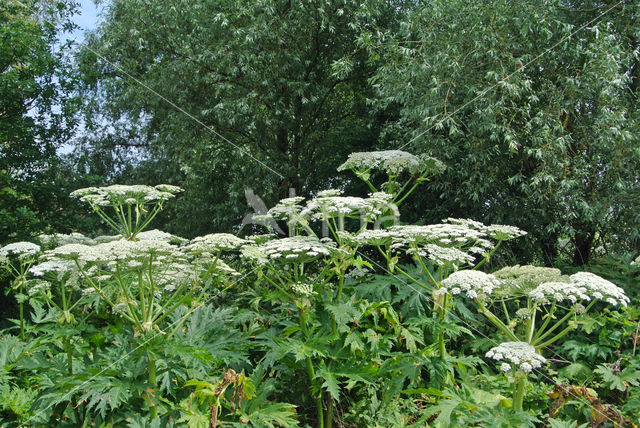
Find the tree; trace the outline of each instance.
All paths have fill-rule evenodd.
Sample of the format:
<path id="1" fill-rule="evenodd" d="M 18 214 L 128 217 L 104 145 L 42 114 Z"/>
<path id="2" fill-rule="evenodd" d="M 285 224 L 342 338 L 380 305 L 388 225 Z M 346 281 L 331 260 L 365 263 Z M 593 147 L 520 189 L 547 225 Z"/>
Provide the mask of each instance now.
<path id="1" fill-rule="evenodd" d="M 389 32 L 380 37 L 371 36 L 370 49 L 382 52 L 384 65 L 372 80 L 379 94 L 378 109 L 397 112 L 399 118 L 383 131 L 388 145 L 399 147 L 410 141 L 409 148 L 433 154 L 449 164 L 448 172 L 432 185 L 432 190 L 420 204 L 435 217 L 454 215 L 475 218 L 489 223 L 504 222 L 529 230 L 533 247 L 540 249 L 533 256 L 550 264 L 558 260 L 560 238 L 569 238 L 570 261 L 579 265 L 587 262 L 594 247 L 633 249 L 638 245 L 638 212 L 633 208 L 639 197 L 638 174 L 640 163 L 637 134 L 638 58 L 637 1 L 606 1 L 578 2 L 547 0 L 473 2 L 445 0 L 425 3 L 407 13 L 399 32 Z"/>
<path id="2" fill-rule="evenodd" d="M 71 29 L 70 17 L 76 5 L 69 1 L 44 2 L 11 0 L 0 3 L 0 114 L 0 242 L 25 239 L 58 221 L 60 213 L 59 201 L 62 176 L 55 171 L 57 163 L 56 149 L 69 139 L 74 127 L 74 101 L 70 94 L 71 78 L 64 54 L 65 46 L 61 45 L 57 37 L 60 31 Z"/>
<path id="3" fill-rule="evenodd" d="M 395 22 L 399 2 L 369 1 L 361 4 L 342 0 L 287 1 L 277 0 L 243 1 L 184 1 L 179 8 L 169 1 L 115 0 L 108 7 L 104 21 L 89 40 L 88 47 L 79 53 L 87 97 L 93 101 L 86 105 L 90 135 L 84 145 L 88 151 L 105 150 L 136 157 L 133 173 L 125 177 L 130 181 L 171 182 L 187 189 L 172 216 L 178 220 L 168 227 L 187 236 L 213 229 L 224 230 L 239 222 L 248 209 L 243 192 L 248 186 L 270 203 L 287 195 L 290 188 L 302 195 L 334 184 L 334 170 L 352 150 L 370 147 L 379 132 L 365 104 L 371 92 L 366 83 L 375 70 L 356 41 L 360 27 L 387 28 Z"/>

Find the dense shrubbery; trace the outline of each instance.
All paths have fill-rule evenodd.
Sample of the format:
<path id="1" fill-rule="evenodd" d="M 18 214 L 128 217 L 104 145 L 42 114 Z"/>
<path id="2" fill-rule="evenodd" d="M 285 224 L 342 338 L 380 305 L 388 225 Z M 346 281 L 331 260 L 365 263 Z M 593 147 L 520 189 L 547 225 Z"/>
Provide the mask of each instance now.
<path id="1" fill-rule="evenodd" d="M 448 219 L 440 224 L 421 226 L 398 224 L 399 205 L 420 183 L 443 170 L 441 162 L 396 151 L 353 154 L 341 169 L 352 169 L 372 190 L 368 198 L 342 196 L 338 190 L 326 190 L 305 203 L 302 197 L 283 200 L 261 219 L 266 224 L 284 221 L 290 236 L 281 238 L 272 233 L 241 238 L 220 232 L 188 240 L 156 230 L 143 231 L 166 202 L 182 190 L 174 186 L 117 186 L 81 189 L 73 194 L 88 204 L 118 235 L 89 238 L 78 234 L 41 236 L 38 243 L 12 243 L 0 249 L 3 265 L 13 279 L 11 290 L 21 309 L 14 328 L 0 333 L 0 420 L 4 426 L 176 426 L 205 427 L 222 425 L 285 426 L 534 426 L 539 423 L 554 427 L 638 423 L 640 357 L 636 356 L 639 311 L 620 287 L 588 271 L 565 275 L 558 269 L 514 265 L 491 273 L 481 271 L 502 243 L 525 234 L 513 226 L 487 225 L 468 219 Z M 611 269 L 597 272 L 616 281 L 621 273 Z"/>

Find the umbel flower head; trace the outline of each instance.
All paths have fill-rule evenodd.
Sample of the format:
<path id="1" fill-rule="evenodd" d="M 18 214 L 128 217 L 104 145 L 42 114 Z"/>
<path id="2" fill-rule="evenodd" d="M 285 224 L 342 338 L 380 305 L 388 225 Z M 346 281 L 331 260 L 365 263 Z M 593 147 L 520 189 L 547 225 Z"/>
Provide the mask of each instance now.
<path id="1" fill-rule="evenodd" d="M 500 241 L 513 239 L 527 234 L 528 233 L 514 226 L 494 224 L 490 225 L 484 225 L 483 223 L 469 219 L 448 218 L 443 221 L 446 223 L 455 224 L 465 226 L 475 230 L 481 231 L 491 238 Z"/>
<path id="2" fill-rule="evenodd" d="M 338 167 L 337 171 L 351 170 L 362 173 L 376 169 L 380 169 L 385 171 L 390 175 L 396 175 L 405 172 L 412 174 L 422 174 L 427 172 L 438 173 L 444 171 L 445 167 L 442 162 L 432 157 L 422 155 L 418 156 L 399 150 L 388 150 L 386 151 L 362 152 L 351 153 L 343 164 Z"/>
<path id="3" fill-rule="evenodd" d="M 194 238 L 185 248 L 186 251 L 191 252 L 206 252 L 217 253 L 220 251 L 237 251 L 246 245 L 252 244 L 251 241 L 239 238 L 234 235 L 226 233 L 214 233 Z"/>
<path id="4" fill-rule="evenodd" d="M 267 260 L 289 263 L 298 262 L 308 262 L 324 256 L 329 256 L 333 248 L 312 236 L 296 236 L 277 240 L 268 241 L 260 246 L 261 251 Z"/>
<path id="5" fill-rule="evenodd" d="M 494 273 L 495 277 L 503 281 L 505 287 L 498 293 L 508 295 L 526 295 L 534 289 L 544 283 L 553 282 L 570 283 L 571 281 L 568 276 L 563 275 L 559 269 L 546 267 L 541 267 L 529 265 L 515 265 L 502 268 Z"/>
<path id="6" fill-rule="evenodd" d="M 36 255 L 40 252 L 40 246 L 29 242 L 16 242 L 4 246 L 0 248 L 0 264 L 2 264 L 4 260 L 14 257 L 21 260 L 25 260 L 30 258 Z"/>
<path id="7" fill-rule="evenodd" d="M 589 295 L 595 299 L 605 301 L 610 304 L 615 306 L 619 304 L 626 307 L 630 301 L 622 288 L 618 287 L 609 281 L 594 274 L 589 272 L 580 272 L 570 276 L 572 283 L 579 287 L 583 287 Z"/>
<path id="8" fill-rule="evenodd" d="M 484 298 L 492 294 L 493 291 L 501 285 L 501 282 L 493 275 L 478 271 L 472 270 L 462 270 L 453 273 L 441 282 L 450 294 L 455 295 L 463 293 L 470 299 L 480 298 Z"/>
<path id="9" fill-rule="evenodd" d="M 178 193 L 182 191 L 180 187 L 165 184 L 161 184 L 154 187 L 145 185 L 114 185 L 103 187 L 91 187 L 79 189 L 71 193 L 71 197 L 76 197 L 83 201 L 97 206 L 146 204 L 158 202 L 162 202 L 174 197 Z"/>
<path id="10" fill-rule="evenodd" d="M 539 303 L 548 304 L 552 302 L 561 302 L 568 301 L 573 304 L 575 304 L 581 300 L 590 300 L 590 298 L 585 287 L 577 286 L 575 284 L 562 282 L 547 282 L 542 284 L 541 284 L 529 293 L 530 298 L 535 302 Z"/>
<path id="11" fill-rule="evenodd" d="M 504 362 L 501 366 L 501 371 L 506 372 L 510 371 L 512 366 L 515 366 L 517 370 L 527 373 L 542 366 L 546 362 L 545 358 L 535 352 L 535 348 L 526 342 L 504 342 L 488 351 L 484 357 Z"/>

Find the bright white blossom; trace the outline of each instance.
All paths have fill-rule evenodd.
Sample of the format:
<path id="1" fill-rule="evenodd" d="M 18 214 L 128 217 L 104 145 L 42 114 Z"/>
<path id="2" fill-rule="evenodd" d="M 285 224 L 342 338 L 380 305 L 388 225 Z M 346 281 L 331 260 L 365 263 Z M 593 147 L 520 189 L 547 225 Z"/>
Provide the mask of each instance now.
<path id="1" fill-rule="evenodd" d="M 533 290 L 529 292 L 529 295 L 534 302 L 547 304 L 553 302 L 561 302 L 568 301 L 573 304 L 577 303 L 580 300 L 590 300 L 590 298 L 585 287 L 575 285 L 575 284 L 560 282 L 547 282 L 540 285 Z"/>
<path id="2" fill-rule="evenodd" d="M 317 294 L 313 289 L 313 284 L 300 282 L 297 282 L 290 285 L 291 289 L 297 294 L 304 297 L 310 297 L 316 294 Z"/>
<path id="3" fill-rule="evenodd" d="M 484 225 L 483 223 L 469 219 L 448 218 L 443 221 L 446 223 L 461 225 L 483 232 L 488 236 L 499 241 L 513 239 L 528 234 L 515 226 L 494 224 L 492 225 Z"/>
<path id="4" fill-rule="evenodd" d="M 251 241 L 239 238 L 234 235 L 226 233 L 215 233 L 194 238 L 185 248 L 188 252 L 211 252 L 216 253 L 220 251 L 236 251 L 245 245 L 251 244 Z"/>
<path id="5" fill-rule="evenodd" d="M 264 217 L 271 219 L 281 220 L 285 220 L 289 221 L 298 218 L 302 218 L 300 214 L 304 207 L 299 204 L 305 199 L 302 197 L 291 197 L 280 200 L 273 208 L 269 209 L 266 216 L 255 216 L 253 217 L 262 219 Z"/>
<path id="6" fill-rule="evenodd" d="M 85 202 L 99 206 L 145 204 L 165 201 L 173 197 L 183 190 L 177 186 L 165 185 L 162 184 L 154 187 L 143 185 L 115 185 L 103 187 L 92 187 L 79 189 L 71 193 L 71 197 L 76 197 Z"/>
<path id="7" fill-rule="evenodd" d="M 421 174 L 430 170 L 435 173 L 442 172 L 445 168 L 443 163 L 434 158 L 426 156 L 418 156 L 399 150 L 389 150 L 385 151 L 361 152 L 352 153 L 348 156 L 347 161 L 338 167 L 338 171 L 342 171 L 350 169 L 359 172 L 369 171 L 375 169 L 380 169 L 385 171 L 391 175 L 395 175 L 405 172 L 412 174 Z"/>
<path id="8" fill-rule="evenodd" d="M 611 282 L 592 273 L 588 272 L 580 272 L 570 276 L 572 283 L 579 287 L 584 287 L 590 296 L 598 300 L 603 300 L 614 306 L 621 305 L 626 307 L 630 301 L 630 300 L 625 294 L 624 290 Z"/>
<path id="9" fill-rule="evenodd" d="M 491 243 L 485 239 L 486 235 L 481 231 L 475 230 L 463 225 L 449 224 L 435 224 L 423 226 L 411 225 L 393 226 L 388 229 L 398 234 L 404 242 L 415 244 L 421 244 L 432 243 L 447 246 L 453 245 L 459 247 L 467 245 L 486 247 L 491 247 Z"/>
<path id="10" fill-rule="evenodd" d="M 74 262 L 68 260 L 52 259 L 53 260 L 48 260 L 31 267 L 29 271 L 33 276 L 37 277 L 41 277 L 49 273 L 59 275 L 76 269 Z"/>
<path id="11" fill-rule="evenodd" d="M 544 283 L 554 282 L 569 283 L 571 282 L 568 276 L 564 276 L 559 269 L 553 268 L 533 266 L 531 265 L 515 265 L 502 268 L 493 274 L 504 283 L 502 294 L 509 295 L 526 295 L 540 285 Z"/>
<path id="12" fill-rule="evenodd" d="M 188 242 L 188 240 L 166 232 L 156 229 L 141 232 L 136 235 L 135 239 L 141 241 L 146 240 L 150 240 L 165 241 L 172 244 L 182 244 Z"/>
<path id="13" fill-rule="evenodd" d="M 29 242 L 15 242 L 17 243 L 12 243 L 0 248 L 0 259 L 6 259 L 10 257 L 17 257 L 22 260 L 22 259 L 26 259 L 34 256 L 40 252 L 40 246 Z"/>
<path id="14" fill-rule="evenodd" d="M 307 262 L 323 256 L 327 256 L 331 254 L 331 247 L 319 241 L 317 238 L 309 236 L 296 236 L 265 242 L 260 248 L 262 252 L 268 260 L 274 261 L 276 260 L 288 262 Z"/>
<path id="15" fill-rule="evenodd" d="M 491 295 L 493 291 L 501 285 L 501 282 L 493 275 L 478 271 L 472 270 L 461 270 L 453 273 L 441 282 L 450 294 L 455 295 L 463 293 L 470 299 L 481 298 Z"/>
<path id="16" fill-rule="evenodd" d="M 472 264 L 475 259 L 475 257 L 464 252 L 456 248 L 450 247 L 445 247 L 433 244 L 426 244 L 428 245 L 408 249 L 407 254 L 414 254 L 432 261 L 441 266 L 452 266 L 455 268 L 465 264 Z"/>
<path id="17" fill-rule="evenodd" d="M 88 237 L 80 233 L 74 232 L 70 234 L 43 234 L 38 236 L 37 238 L 45 247 L 49 247 L 65 245 L 74 243 L 75 244 L 94 245 L 97 243 L 95 240 Z"/>
<path id="18" fill-rule="evenodd" d="M 499 369 L 504 372 L 510 371 L 511 367 L 507 368 L 504 364 L 512 364 L 518 368 L 522 372 L 528 373 L 535 369 L 540 368 L 547 360 L 543 357 L 535 352 L 535 348 L 526 342 L 504 342 L 488 351 L 485 355 L 486 358 L 490 358 L 499 361 L 504 361 Z"/>

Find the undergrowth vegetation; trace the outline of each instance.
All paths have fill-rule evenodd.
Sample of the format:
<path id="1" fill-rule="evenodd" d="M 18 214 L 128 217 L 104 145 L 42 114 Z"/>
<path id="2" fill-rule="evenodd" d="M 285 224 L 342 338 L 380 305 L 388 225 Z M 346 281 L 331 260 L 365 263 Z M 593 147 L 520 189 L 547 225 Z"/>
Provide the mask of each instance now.
<path id="1" fill-rule="evenodd" d="M 15 242 L 0 248 L 0 260 L 11 281 L 10 293 L 21 309 L 12 327 L 0 332 L 0 424 L 7 427 L 34 426 L 156 427 L 277 426 L 349 427 L 546 426 L 630 426 L 640 424 L 640 369 L 636 267 L 631 258 L 599 260 L 585 271 L 532 266 L 496 266 L 492 259 L 504 241 L 514 245 L 525 232 L 509 225 L 486 225 L 473 220 L 449 218 L 436 225 L 407 225 L 400 223 L 401 204 L 413 192 L 445 169 L 439 160 L 398 151 L 353 153 L 339 169 L 353 171 L 372 191 L 367 198 L 344 196 L 340 190 L 327 190 L 306 201 L 300 197 L 284 199 L 261 218 L 266 233 L 242 237 L 220 232 L 189 240 L 147 227 L 167 202 L 182 192 L 175 186 L 118 185 L 77 190 L 71 195 L 90 205 L 97 216 L 114 230 L 114 236 L 46 235 L 33 242 Z M 288 236 L 277 236 L 269 225 L 285 224 Z"/>

